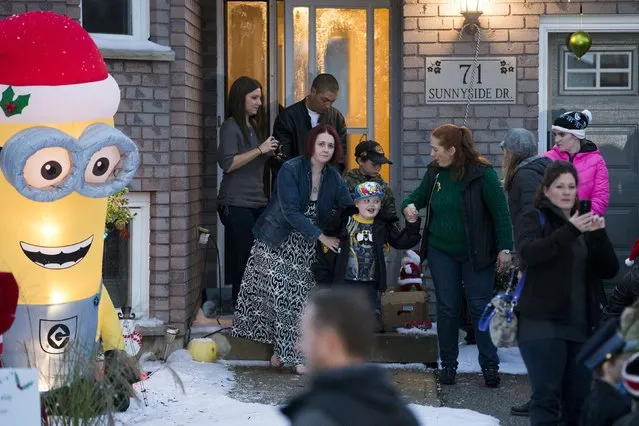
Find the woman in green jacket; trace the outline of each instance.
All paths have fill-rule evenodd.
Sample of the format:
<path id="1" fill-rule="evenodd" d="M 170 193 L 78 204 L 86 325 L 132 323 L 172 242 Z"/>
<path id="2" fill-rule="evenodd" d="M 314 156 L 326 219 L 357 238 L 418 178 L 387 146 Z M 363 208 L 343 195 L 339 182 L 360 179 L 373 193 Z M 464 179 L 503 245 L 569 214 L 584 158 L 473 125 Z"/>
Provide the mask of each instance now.
<path id="1" fill-rule="evenodd" d="M 479 359 L 486 385 L 490 387 L 499 387 L 499 358 L 488 332 L 480 332 L 477 327 L 482 311 L 492 298 L 494 290 L 495 264 L 504 269 L 510 265 L 513 245 L 512 228 L 504 190 L 494 169 L 474 148 L 471 130 L 448 123 L 432 131 L 430 143 L 432 160 L 420 185 L 403 202 L 402 207 L 406 220 L 415 220 L 420 209 L 426 208 L 426 217 L 421 246 L 422 260 L 427 259 L 436 292 L 438 335 L 441 362 L 440 383 L 451 385 L 455 383 L 458 352 L 458 331 L 460 323 L 462 292 L 466 293 L 479 352 Z"/>

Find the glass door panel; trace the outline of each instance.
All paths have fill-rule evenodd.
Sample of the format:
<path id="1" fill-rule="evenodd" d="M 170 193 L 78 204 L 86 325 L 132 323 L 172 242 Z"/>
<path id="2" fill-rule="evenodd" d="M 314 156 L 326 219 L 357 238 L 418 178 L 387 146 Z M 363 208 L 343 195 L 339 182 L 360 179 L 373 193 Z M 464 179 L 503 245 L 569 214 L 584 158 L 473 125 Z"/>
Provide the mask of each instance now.
<path id="1" fill-rule="evenodd" d="M 293 32 L 295 41 L 293 45 L 294 95 L 294 103 L 305 97 L 309 88 L 310 84 L 308 80 L 309 72 L 309 7 L 295 7 L 293 10 Z"/>
<path id="2" fill-rule="evenodd" d="M 267 73 L 267 43 L 268 39 L 267 32 L 267 1 L 227 1 L 226 6 L 226 24 L 227 74 L 226 86 L 228 91 L 233 82 L 240 76 L 247 76 L 258 80 L 266 90 L 268 86 Z"/>
<path id="3" fill-rule="evenodd" d="M 329 7 L 320 1 L 293 1 L 286 2 L 285 48 L 287 59 L 292 61 L 286 70 L 286 92 L 287 106 L 301 99 L 308 93 L 312 79 L 319 73 L 330 73 L 336 77 L 340 86 L 340 93 L 334 105 L 344 115 L 348 129 L 347 146 L 347 164 L 349 168 L 358 167 L 353 154 L 355 147 L 361 140 L 374 139 L 381 144 L 387 156 L 390 156 L 390 13 L 389 7 L 362 6 L 362 2 L 344 7 Z M 384 166 L 381 173 L 385 180 L 390 180 L 390 167 Z"/>
<path id="4" fill-rule="evenodd" d="M 367 128 L 367 13 L 366 9 L 331 9 L 316 9 L 316 67 L 317 73 L 329 73 L 336 77 L 340 86 L 340 95 L 334 105 L 344 115 L 348 127 L 357 128 Z"/>
<path id="5" fill-rule="evenodd" d="M 390 21 L 389 17 L 390 13 L 389 9 L 381 8 L 376 8 L 374 12 L 374 93 L 372 101 L 374 105 L 374 130 L 375 140 L 382 146 L 388 157 L 390 154 L 390 65 L 389 61 L 390 55 Z M 384 166 L 381 171 L 383 178 L 388 181 L 390 176 L 390 166 Z"/>

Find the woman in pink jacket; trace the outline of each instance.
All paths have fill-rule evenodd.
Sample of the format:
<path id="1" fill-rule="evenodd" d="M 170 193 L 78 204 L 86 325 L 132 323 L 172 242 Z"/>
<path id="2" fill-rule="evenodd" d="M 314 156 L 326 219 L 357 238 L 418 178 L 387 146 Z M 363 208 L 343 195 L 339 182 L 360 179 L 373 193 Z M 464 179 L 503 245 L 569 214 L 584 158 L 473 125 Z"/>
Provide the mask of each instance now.
<path id="1" fill-rule="evenodd" d="M 578 172 L 579 180 L 578 195 L 580 200 L 591 200 L 593 213 L 602 217 L 607 210 L 609 201 L 609 179 L 607 166 L 597 146 L 586 138 L 585 130 L 592 120 L 591 111 L 585 110 L 580 112 L 573 111 L 564 113 L 555 120 L 552 127 L 555 145 L 550 151 L 546 152 L 543 156 L 554 160 L 562 160 L 572 162 Z"/>

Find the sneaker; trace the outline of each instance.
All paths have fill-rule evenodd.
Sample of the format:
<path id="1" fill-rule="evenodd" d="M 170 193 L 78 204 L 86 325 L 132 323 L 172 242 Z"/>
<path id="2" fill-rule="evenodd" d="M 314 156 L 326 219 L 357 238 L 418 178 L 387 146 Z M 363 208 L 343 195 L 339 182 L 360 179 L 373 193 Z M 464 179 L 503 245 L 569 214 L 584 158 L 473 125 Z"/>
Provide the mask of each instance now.
<path id="1" fill-rule="evenodd" d="M 523 404 L 516 406 L 511 407 L 510 413 L 512 416 L 527 417 L 529 416 L 530 406 L 531 406 L 531 402 L 529 399 L 529 401 Z"/>
<path id="2" fill-rule="evenodd" d="M 454 385 L 455 383 L 456 373 L 456 369 L 452 367 L 443 367 L 439 372 L 439 380 L 440 384 L 445 385 Z"/>
<path id="3" fill-rule="evenodd" d="M 487 368 L 483 368 L 482 370 L 486 386 L 492 388 L 499 387 L 501 381 L 499 376 L 498 369 L 493 367 L 489 367 Z"/>

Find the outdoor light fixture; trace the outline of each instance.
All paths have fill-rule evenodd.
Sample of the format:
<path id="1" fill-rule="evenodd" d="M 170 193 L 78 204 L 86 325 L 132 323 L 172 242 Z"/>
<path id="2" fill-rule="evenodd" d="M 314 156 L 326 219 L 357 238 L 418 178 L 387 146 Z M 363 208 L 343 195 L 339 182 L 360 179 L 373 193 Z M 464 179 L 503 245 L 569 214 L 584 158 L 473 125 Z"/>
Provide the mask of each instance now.
<path id="1" fill-rule="evenodd" d="M 470 33 L 476 32 L 479 26 L 479 17 L 483 14 L 484 10 L 485 4 L 488 0 L 460 0 L 460 13 L 464 16 L 465 20 L 461 30 Z"/>

